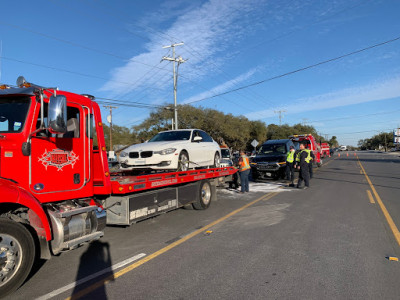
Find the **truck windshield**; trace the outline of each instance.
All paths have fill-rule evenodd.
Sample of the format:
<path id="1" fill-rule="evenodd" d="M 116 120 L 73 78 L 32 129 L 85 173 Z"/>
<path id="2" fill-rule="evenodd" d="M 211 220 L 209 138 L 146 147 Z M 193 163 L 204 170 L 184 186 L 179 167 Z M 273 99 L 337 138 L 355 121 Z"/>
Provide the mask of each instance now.
<path id="1" fill-rule="evenodd" d="M 172 141 L 190 140 L 191 132 L 192 131 L 168 131 L 164 132 L 161 132 L 156 135 L 147 142 Z"/>
<path id="2" fill-rule="evenodd" d="M 311 145 L 310 141 L 306 140 L 304 140 L 300 142 L 298 141 L 293 141 L 294 145 L 295 145 L 295 149 L 298 150 L 300 149 L 300 143 L 304 144 L 306 149 L 311 149 Z"/>
<path id="3" fill-rule="evenodd" d="M 228 149 L 221 149 L 221 154 L 222 158 L 226 158 L 230 159 L 230 150 Z"/>
<path id="4" fill-rule="evenodd" d="M 265 144 L 264 146 L 263 144 L 258 153 L 258 154 L 263 155 L 276 155 L 285 154 L 287 153 L 286 149 L 285 144 Z"/>
<path id="5" fill-rule="evenodd" d="M 21 132 L 24 126 L 26 119 L 30 103 L 30 97 L 9 97 L 5 98 L 0 98 L 0 133 L 14 133 Z"/>

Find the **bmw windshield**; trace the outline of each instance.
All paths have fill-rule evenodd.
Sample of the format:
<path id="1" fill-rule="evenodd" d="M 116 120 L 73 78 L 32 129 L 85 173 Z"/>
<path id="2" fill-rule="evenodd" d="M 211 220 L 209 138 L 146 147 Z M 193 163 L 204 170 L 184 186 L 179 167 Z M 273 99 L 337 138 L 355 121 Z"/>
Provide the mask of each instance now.
<path id="1" fill-rule="evenodd" d="M 30 102 L 30 97 L 2 97 L 0 100 L 0 133 L 14 133 L 21 132 L 24 126 L 29 108 Z"/>
<path id="2" fill-rule="evenodd" d="M 161 132 L 156 135 L 147 142 L 153 142 L 172 141 L 190 141 L 191 131 L 187 130 L 189 131 L 169 131 Z"/>

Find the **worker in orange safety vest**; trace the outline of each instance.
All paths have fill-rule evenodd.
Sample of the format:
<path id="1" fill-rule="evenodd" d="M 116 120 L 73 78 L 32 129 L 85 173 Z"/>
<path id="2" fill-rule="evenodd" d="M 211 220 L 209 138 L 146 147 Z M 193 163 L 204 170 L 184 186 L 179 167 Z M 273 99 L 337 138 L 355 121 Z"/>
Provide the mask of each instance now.
<path id="1" fill-rule="evenodd" d="M 241 181 L 241 192 L 239 193 L 249 192 L 249 181 L 250 167 L 249 158 L 248 158 L 243 150 L 241 150 L 240 153 L 240 157 L 238 162 L 239 166 L 239 173 Z"/>

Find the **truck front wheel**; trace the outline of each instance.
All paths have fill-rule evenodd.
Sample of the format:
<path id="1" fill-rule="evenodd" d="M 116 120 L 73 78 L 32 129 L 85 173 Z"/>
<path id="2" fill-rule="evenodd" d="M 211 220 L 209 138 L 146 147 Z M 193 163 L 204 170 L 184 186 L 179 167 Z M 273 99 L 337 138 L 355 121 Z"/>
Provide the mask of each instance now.
<path id="1" fill-rule="evenodd" d="M 35 257 L 35 246 L 33 238 L 29 231 L 23 225 L 8 219 L 0 217 L 0 294 L 2 297 L 16 290 L 24 281 L 30 273 Z"/>
<path id="2" fill-rule="evenodd" d="M 200 185 L 199 196 L 197 201 L 193 203 L 193 208 L 197 210 L 201 210 L 206 209 L 211 205 L 212 191 L 211 185 L 208 181 L 204 181 L 200 183 Z"/>

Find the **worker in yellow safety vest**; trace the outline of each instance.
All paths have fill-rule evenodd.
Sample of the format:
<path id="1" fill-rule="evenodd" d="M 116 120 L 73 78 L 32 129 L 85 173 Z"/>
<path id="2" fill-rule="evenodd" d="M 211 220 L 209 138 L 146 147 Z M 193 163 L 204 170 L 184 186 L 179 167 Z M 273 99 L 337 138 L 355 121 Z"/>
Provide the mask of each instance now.
<path id="1" fill-rule="evenodd" d="M 286 170 L 285 168 L 286 174 L 286 178 L 289 182 L 290 181 L 289 187 L 294 187 L 294 173 L 295 155 L 295 150 L 294 146 L 290 146 L 290 148 L 287 154 L 286 161 Z"/>
<path id="2" fill-rule="evenodd" d="M 250 167 L 249 158 L 248 158 L 243 150 L 241 150 L 240 153 L 240 157 L 238 162 L 239 166 L 239 174 L 241 181 L 241 192 L 239 193 L 249 192 L 249 181 Z"/>
<path id="3" fill-rule="evenodd" d="M 310 176 L 309 171 L 309 164 L 312 158 L 310 152 L 305 150 L 305 145 L 301 143 L 300 146 L 300 150 L 297 155 L 296 158 L 296 167 L 301 170 L 299 170 L 299 177 L 297 185 L 297 188 L 305 189 L 309 187 Z M 304 181 L 305 185 L 306 186 L 302 187 L 302 181 Z"/>

